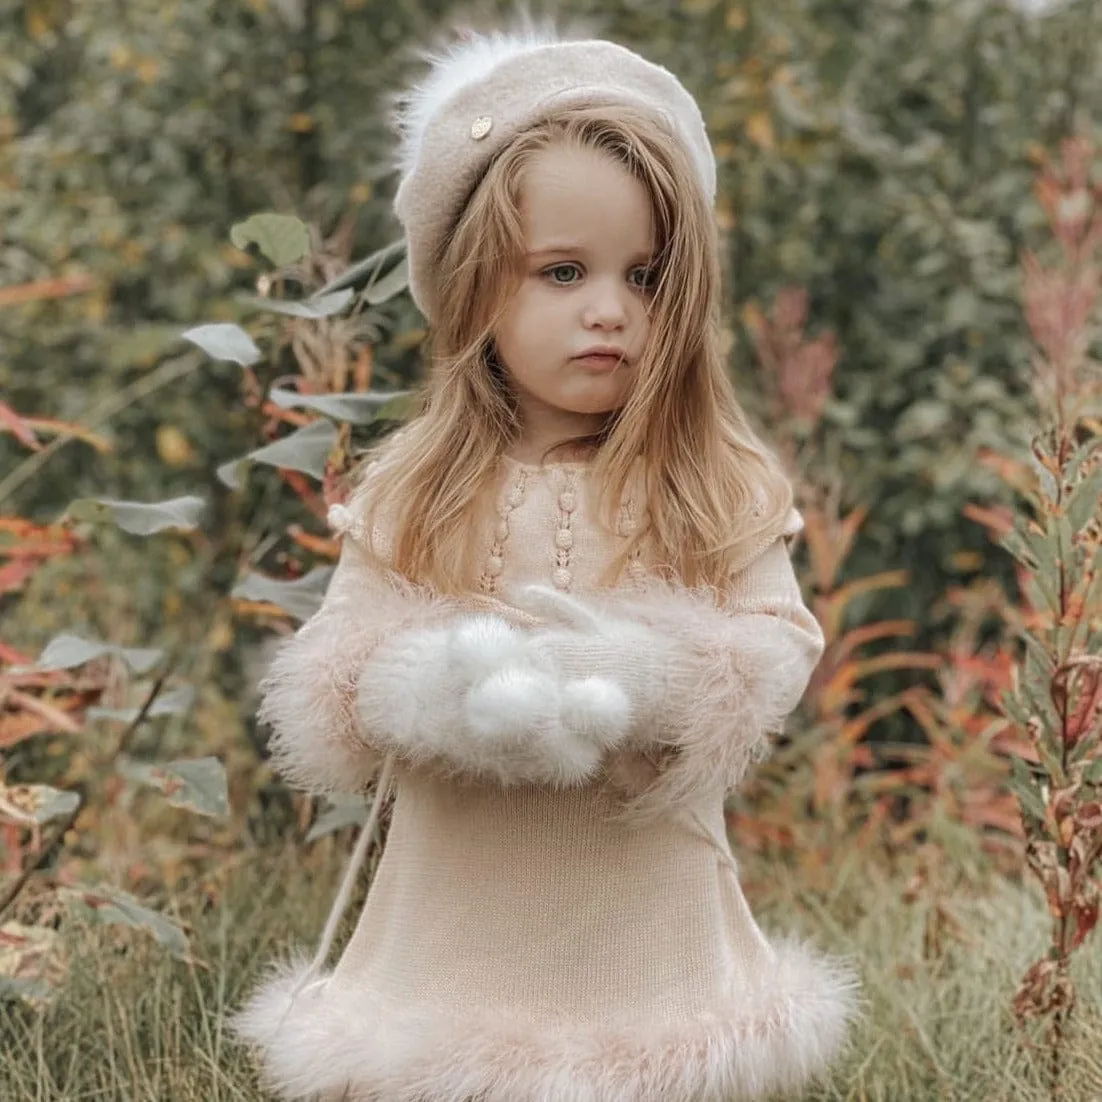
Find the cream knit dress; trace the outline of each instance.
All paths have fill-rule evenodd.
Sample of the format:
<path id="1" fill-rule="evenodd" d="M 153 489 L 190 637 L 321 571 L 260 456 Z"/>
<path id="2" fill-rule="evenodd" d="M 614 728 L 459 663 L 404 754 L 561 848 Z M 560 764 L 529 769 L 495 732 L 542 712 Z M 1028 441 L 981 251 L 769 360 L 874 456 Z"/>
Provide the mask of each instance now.
<path id="1" fill-rule="evenodd" d="M 497 516 L 484 536 L 485 568 L 479 584 L 488 608 L 526 582 L 542 582 L 610 614 L 610 624 L 636 623 L 677 647 L 677 676 L 658 675 L 661 702 L 627 740 L 578 783 L 516 782 L 463 768 L 434 731 L 421 753 L 371 729 L 356 690 L 369 676 L 386 683 L 387 650 L 476 606 L 434 599 L 370 564 L 360 550 L 367 539 L 386 560 L 387 535 L 349 524 L 342 558 L 321 612 L 285 645 L 268 678 L 263 715 L 273 726 L 275 761 L 290 778 L 313 791 L 356 790 L 375 774 L 385 753 L 395 751 L 398 767 L 389 839 L 353 937 L 332 973 L 291 997 L 303 965 L 285 966 L 266 980 L 236 1020 L 236 1029 L 259 1049 L 266 1078 L 282 1098 L 361 1102 L 729 1102 L 798 1089 L 836 1056 L 856 1008 L 856 982 L 850 967 L 791 939 L 767 939 L 748 910 L 725 834 L 722 801 L 798 701 L 823 648 L 822 632 L 802 601 L 785 540 L 800 527 L 797 514 L 754 555 L 728 592 L 713 596 L 650 583 L 645 563 L 636 560 L 618 591 L 598 593 L 597 582 L 634 520 L 629 502 L 616 537 L 599 527 L 584 465 L 528 466 L 504 459 Z M 657 680 L 631 636 L 605 671 L 632 689 L 632 672 Z M 407 693 L 424 692 L 424 670 L 410 669 Z"/>

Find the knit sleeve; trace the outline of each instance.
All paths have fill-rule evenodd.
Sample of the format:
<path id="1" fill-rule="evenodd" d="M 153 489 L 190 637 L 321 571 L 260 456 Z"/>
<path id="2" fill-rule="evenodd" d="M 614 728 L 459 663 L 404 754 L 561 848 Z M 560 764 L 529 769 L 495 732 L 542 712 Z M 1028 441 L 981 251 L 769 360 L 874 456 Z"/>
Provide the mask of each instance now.
<path id="1" fill-rule="evenodd" d="M 624 734 L 627 703 L 614 687 L 587 679 L 577 685 L 560 685 L 540 670 L 513 670 L 522 628 L 536 621 L 490 596 L 443 597 L 388 568 L 387 538 L 375 527 L 369 534 L 347 509 L 337 508 L 331 516 L 344 538 L 340 558 L 319 612 L 279 648 L 261 687 L 260 720 L 273 729 L 268 748 L 275 768 L 297 786 L 314 793 L 362 790 L 392 753 L 405 767 L 454 776 L 465 774 L 496 778 L 506 784 L 531 782 L 578 783 L 599 771 L 602 753 Z"/>
<path id="2" fill-rule="evenodd" d="M 274 767 L 293 784 L 312 793 L 362 790 L 378 770 L 387 748 L 372 739 L 359 718 L 357 700 L 358 682 L 366 663 L 384 639 L 406 630 L 435 625 L 454 612 L 454 603 L 442 599 L 379 566 L 359 538 L 346 531 L 339 560 L 320 610 L 293 635 L 280 645 L 261 685 L 261 703 L 258 719 L 272 728 L 269 749 Z"/>
<path id="3" fill-rule="evenodd" d="M 650 720 L 640 728 L 641 749 L 659 750 L 660 769 L 646 788 L 642 801 L 653 806 L 681 802 L 703 788 L 720 784 L 725 792 L 738 786 L 750 765 L 767 755 L 771 735 L 778 733 L 801 700 L 824 650 L 822 629 L 803 601 L 785 540 L 779 539 L 742 571 L 726 590 L 708 594 L 672 591 L 657 593 L 637 612 L 640 620 L 673 646 L 666 652 L 665 690 Z"/>
<path id="4" fill-rule="evenodd" d="M 642 812 L 684 802 L 704 789 L 729 791 L 739 784 L 749 766 L 768 752 L 770 735 L 779 731 L 805 692 L 825 645 L 821 627 L 804 603 L 789 554 L 789 541 L 802 522 L 793 512 L 780 536 L 722 588 L 695 589 L 648 581 L 637 594 L 611 594 L 584 602 L 593 618 L 589 630 L 549 634 L 561 664 L 568 669 L 575 665 L 617 680 L 633 703 L 636 721 L 631 739 L 612 755 L 608 766 L 613 777 L 630 778 L 632 805 Z"/>

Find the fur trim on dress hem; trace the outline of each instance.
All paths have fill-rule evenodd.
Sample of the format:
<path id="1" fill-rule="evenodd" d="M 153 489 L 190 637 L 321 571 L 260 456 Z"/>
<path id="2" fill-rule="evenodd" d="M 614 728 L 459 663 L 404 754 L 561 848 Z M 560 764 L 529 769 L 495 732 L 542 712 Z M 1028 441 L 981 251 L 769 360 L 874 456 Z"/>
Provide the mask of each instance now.
<path id="1" fill-rule="evenodd" d="M 567 1019 L 558 1029 L 511 1012 L 465 1011 L 454 1015 L 427 1007 L 390 1006 L 355 987 L 328 982 L 309 987 L 292 1002 L 290 996 L 305 967 L 300 961 L 278 968 L 233 1021 L 235 1032 L 260 1048 L 265 1080 L 286 1099 L 332 1102 L 732 1102 L 800 1088 L 826 1069 L 840 1049 L 859 1006 L 855 971 L 842 959 L 822 956 L 797 941 L 782 941 L 773 946 L 777 957 L 752 990 L 742 990 L 730 1005 L 682 1022 L 585 1025 Z"/>

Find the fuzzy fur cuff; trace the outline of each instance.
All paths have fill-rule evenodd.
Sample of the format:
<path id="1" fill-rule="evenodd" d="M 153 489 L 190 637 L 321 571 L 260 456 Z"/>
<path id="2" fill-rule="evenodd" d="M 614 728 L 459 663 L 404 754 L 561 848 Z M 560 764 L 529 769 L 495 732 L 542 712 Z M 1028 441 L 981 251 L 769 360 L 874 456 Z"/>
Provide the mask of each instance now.
<path id="1" fill-rule="evenodd" d="M 857 1010 L 857 980 L 846 961 L 821 956 L 798 942 L 775 944 L 775 962 L 756 984 L 738 992 L 730 1003 L 688 1020 L 662 1023 L 625 1020 L 586 1025 L 568 1017 L 556 1024 L 526 1020 L 524 1014 L 468 1007 L 453 1015 L 427 1006 L 389 1005 L 367 992 L 329 980 L 290 998 L 305 965 L 298 963 L 276 970 L 232 1023 L 237 1034 L 259 1049 L 265 1081 L 285 1099 L 360 1102 L 596 1102 L 734 1102 L 803 1087 L 835 1059 Z"/>
<path id="2" fill-rule="evenodd" d="M 357 544 L 346 538 L 340 561 L 320 611 L 280 647 L 260 687 L 262 696 L 258 719 L 273 728 L 268 747 L 274 767 L 294 785 L 314 794 L 363 791 L 378 771 L 385 752 L 358 720 L 356 704 L 357 687 L 364 664 L 383 639 L 406 627 L 432 627 L 462 611 L 454 600 L 435 597 L 431 593 L 375 566 Z"/>
<path id="3" fill-rule="evenodd" d="M 810 612 L 799 602 L 768 612 L 742 612 L 723 607 L 714 591 L 691 591 L 654 584 L 644 596 L 609 601 L 609 611 L 651 629 L 662 637 L 667 664 L 664 699 L 652 715 L 651 725 L 609 758 L 607 774 L 620 795 L 624 814 L 639 821 L 665 814 L 670 807 L 690 804 L 703 792 L 714 791 L 721 795 L 739 786 L 749 768 L 769 753 L 771 736 L 781 731 L 803 695 L 823 649 L 822 631 Z"/>

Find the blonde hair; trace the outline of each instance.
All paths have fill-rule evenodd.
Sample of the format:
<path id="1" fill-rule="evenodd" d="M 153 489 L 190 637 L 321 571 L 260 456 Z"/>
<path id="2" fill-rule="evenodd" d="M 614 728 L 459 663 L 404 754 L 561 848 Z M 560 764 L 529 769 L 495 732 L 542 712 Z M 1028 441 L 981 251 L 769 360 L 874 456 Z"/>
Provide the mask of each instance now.
<path id="1" fill-rule="evenodd" d="M 720 264 L 715 220 L 681 143 L 643 110 L 591 107 L 560 109 L 517 136 L 490 166 L 467 203 L 438 261 L 441 274 L 438 320 L 431 334 L 431 366 L 414 420 L 372 449 L 369 459 L 379 459 L 379 477 L 364 478 L 353 500 L 372 524 L 389 517 L 390 567 L 447 595 L 472 591 L 479 549 L 471 535 L 479 531 L 488 490 L 500 475 L 499 457 L 515 443 L 521 428 L 508 378 L 493 356 L 492 334 L 522 276 L 524 247 L 520 206 L 525 170 L 537 153 L 560 142 L 607 152 L 644 186 L 651 200 L 655 217 L 657 281 L 649 304 L 650 334 L 627 399 L 594 437 L 572 442 L 592 448 L 592 476 L 600 493 L 600 521 L 614 532 L 614 518 L 641 470 L 645 510 L 602 582 L 613 585 L 637 547 L 651 566 L 689 585 L 723 585 L 769 530 L 777 532 L 792 503 L 792 486 L 773 453 L 755 436 L 735 395 L 724 361 L 719 332 Z"/>

